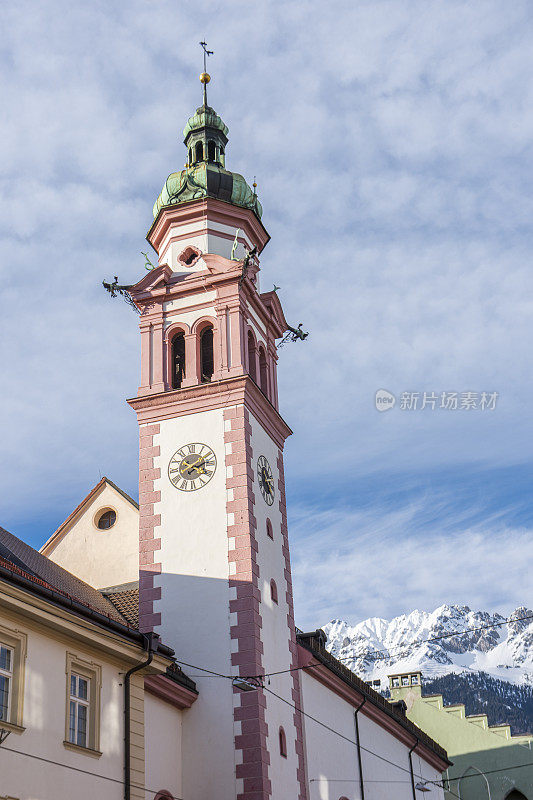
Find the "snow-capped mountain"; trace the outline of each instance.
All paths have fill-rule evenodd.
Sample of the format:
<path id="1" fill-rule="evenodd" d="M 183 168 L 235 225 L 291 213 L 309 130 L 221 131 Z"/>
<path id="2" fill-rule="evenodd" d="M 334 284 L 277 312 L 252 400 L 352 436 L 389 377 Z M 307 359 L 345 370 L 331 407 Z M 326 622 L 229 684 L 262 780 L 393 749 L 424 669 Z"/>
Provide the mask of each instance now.
<path id="1" fill-rule="evenodd" d="M 352 626 L 341 620 L 334 620 L 323 627 L 328 637 L 327 649 L 367 682 L 380 680 L 382 690 L 388 686 L 387 676 L 395 671 L 399 673 L 421 669 L 424 679 L 429 680 L 454 672 L 483 672 L 512 683 L 533 685 L 533 611 L 520 607 L 511 614 L 507 623 L 501 614 L 482 611 L 473 611 L 466 606 L 444 605 L 430 613 L 415 611 L 390 620 L 371 618 Z M 481 630 L 431 642 L 424 641 L 449 633 L 474 628 Z M 485 627 L 495 623 L 504 623 L 496 627 Z"/>

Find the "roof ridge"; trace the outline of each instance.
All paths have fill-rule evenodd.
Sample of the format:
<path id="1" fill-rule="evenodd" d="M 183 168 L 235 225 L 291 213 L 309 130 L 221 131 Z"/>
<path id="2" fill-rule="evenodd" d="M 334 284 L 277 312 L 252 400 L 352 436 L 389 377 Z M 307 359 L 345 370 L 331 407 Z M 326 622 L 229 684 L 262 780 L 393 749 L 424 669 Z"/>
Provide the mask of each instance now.
<path id="1" fill-rule="evenodd" d="M 38 551 L 42 554 L 47 555 L 47 551 L 57 538 L 59 539 L 64 529 L 73 521 L 83 508 L 97 493 L 102 487 L 106 484 L 112 487 L 138 510 L 139 504 L 105 475 L 100 480 L 89 492 L 69 515 L 51 535 Z"/>

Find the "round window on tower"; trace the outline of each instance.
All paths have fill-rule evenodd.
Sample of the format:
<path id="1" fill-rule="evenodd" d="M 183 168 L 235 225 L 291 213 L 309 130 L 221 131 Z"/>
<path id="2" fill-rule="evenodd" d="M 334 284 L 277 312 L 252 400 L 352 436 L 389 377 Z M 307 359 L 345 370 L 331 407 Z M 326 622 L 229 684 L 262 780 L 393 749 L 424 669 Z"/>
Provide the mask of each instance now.
<path id="1" fill-rule="evenodd" d="M 106 530 L 110 528 L 115 524 L 117 516 L 115 509 L 105 508 L 99 510 L 95 516 L 95 520 L 97 528 L 101 530 Z"/>

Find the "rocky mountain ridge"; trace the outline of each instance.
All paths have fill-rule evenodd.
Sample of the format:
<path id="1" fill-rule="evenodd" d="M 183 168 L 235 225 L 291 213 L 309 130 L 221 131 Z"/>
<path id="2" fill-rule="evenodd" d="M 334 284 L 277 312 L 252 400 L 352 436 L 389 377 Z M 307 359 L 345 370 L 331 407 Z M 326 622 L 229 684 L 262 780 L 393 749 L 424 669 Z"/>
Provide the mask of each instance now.
<path id="1" fill-rule="evenodd" d="M 417 670 L 422 672 L 424 681 L 435 680 L 451 673 L 485 673 L 494 678 L 516 684 L 533 685 L 533 612 L 525 607 L 518 607 L 507 619 L 499 614 L 486 611 L 472 611 L 468 606 L 444 605 L 431 612 L 414 611 L 391 619 L 370 618 L 352 626 L 342 620 L 333 620 L 323 627 L 328 637 L 327 648 L 336 657 L 366 681 L 379 682 L 383 690 L 388 684 L 387 675 Z"/>

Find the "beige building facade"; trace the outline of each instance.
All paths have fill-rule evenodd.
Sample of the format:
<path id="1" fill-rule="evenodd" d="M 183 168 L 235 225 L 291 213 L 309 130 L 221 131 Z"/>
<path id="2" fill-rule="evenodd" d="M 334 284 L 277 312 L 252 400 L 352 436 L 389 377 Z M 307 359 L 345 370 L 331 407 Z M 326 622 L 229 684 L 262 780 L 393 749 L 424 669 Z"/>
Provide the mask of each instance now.
<path id="1" fill-rule="evenodd" d="M 181 795 L 182 777 L 182 714 L 196 699 L 195 685 L 175 665 L 172 650 L 154 638 L 148 639 L 131 626 L 112 602 L 0 528 L 0 797 L 15 800 L 70 800 L 73 795 L 80 800 L 115 800 L 126 797 L 126 787 L 130 800 Z M 125 778 L 125 739 L 129 740 L 129 786 Z M 127 714 L 125 706 L 126 683 L 129 697 Z"/>

